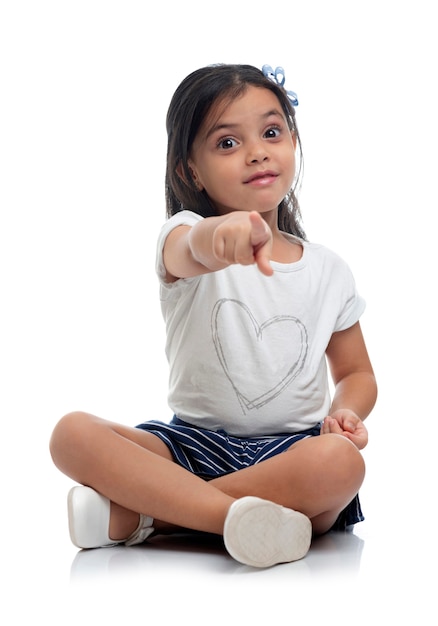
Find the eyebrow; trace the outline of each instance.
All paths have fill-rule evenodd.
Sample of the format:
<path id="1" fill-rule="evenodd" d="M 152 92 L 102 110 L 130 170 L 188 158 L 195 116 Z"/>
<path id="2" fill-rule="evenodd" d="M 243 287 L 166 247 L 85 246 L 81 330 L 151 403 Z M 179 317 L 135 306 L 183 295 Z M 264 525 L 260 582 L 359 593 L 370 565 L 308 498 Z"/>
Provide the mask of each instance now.
<path id="1" fill-rule="evenodd" d="M 222 124 L 217 124 L 212 127 L 205 135 L 205 139 L 208 139 L 212 135 L 217 132 L 224 129 L 229 129 L 231 130 L 240 126 L 240 124 L 226 123 L 220 123 Z M 276 116 L 284 118 L 284 113 L 277 109 L 272 109 L 265 113 L 260 116 L 262 120 L 266 119 L 272 116 Z"/>

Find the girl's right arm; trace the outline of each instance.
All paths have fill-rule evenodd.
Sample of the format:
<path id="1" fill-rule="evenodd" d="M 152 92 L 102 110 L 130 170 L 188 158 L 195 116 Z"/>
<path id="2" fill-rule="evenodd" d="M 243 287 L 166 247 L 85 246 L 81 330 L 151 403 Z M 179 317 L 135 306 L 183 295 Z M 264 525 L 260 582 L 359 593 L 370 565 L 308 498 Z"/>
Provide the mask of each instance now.
<path id="1" fill-rule="evenodd" d="M 168 236 L 164 245 L 163 258 L 167 273 L 167 280 L 171 282 L 180 278 L 188 278 L 206 273 L 220 270 L 232 264 L 238 263 L 244 265 L 257 264 L 261 272 L 269 276 L 273 273 L 269 261 L 272 248 L 272 233 L 268 225 L 257 212 L 245 212 L 237 211 L 222 216 L 205 218 L 193 226 L 182 225 L 175 228 Z"/>

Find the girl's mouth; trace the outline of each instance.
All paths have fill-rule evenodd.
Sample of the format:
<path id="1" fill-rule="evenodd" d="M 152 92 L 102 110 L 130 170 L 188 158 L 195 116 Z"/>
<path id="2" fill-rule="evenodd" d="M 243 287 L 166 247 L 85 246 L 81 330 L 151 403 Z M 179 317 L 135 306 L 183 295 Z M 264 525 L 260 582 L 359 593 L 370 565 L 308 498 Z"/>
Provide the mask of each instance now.
<path id="1" fill-rule="evenodd" d="M 279 175 L 272 171 L 264 170 L 266 171 L 261 171 L 257 172 L 246 180 L 244 184 L 250 184 L 260 186 L 266 185 L 272 183 L 275 179 Z"/>

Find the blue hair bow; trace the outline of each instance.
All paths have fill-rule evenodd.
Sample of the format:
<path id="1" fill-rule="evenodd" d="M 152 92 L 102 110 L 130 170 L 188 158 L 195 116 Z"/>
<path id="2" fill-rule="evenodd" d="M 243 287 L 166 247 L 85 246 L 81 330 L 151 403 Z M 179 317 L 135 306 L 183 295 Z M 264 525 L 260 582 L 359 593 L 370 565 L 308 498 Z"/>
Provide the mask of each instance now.
<path id="1" fill-rule="evenodd" d="M 296 92 L 286 90 L 284 87 L 285 79 L 285 73 L 283 67 L 276 67 L 275 72 L 270 65 L 263 65 L 262 70 L 263 74 L 269 79 L 285 89 L 287 95 L 293 107 L 294 106 L 298 106 L 298 100 Z"/>

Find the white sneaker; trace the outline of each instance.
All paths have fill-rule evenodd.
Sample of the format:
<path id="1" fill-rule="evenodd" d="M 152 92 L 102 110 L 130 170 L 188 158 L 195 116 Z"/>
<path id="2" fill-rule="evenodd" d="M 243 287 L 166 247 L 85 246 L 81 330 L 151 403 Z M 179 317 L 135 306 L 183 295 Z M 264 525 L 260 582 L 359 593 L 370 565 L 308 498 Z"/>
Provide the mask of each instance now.
<path id="1" fill-rule="evenodd" d="M 310 520 L 303 514 L 268 501 L 255 497 L 249 496 L 237 500 L 231 505 L 225 521 L 224 530 L 224 538 L 225 546 L 231 556 L 241 563 L 255 567 L 268 567 L 276 564 L 294 561 L 303 558 L 307 553 L 311 543 L 312 529 Z"/>
<path id="2" fill-rule="evenodd" d="M 114 541 L 109 536 L 110 508 L 110 500 L 89 487 L 77 486 L 71 489 L 68 495 L 68 512 L 70 539 L 77 548 L 94 548 L 112 546 L 120 544 L 135 545 L 144 542 L 154 531 L 152 525 L 153 519 L 144 515 L 140 514 L 139 527 L 124 541 Z"/>

